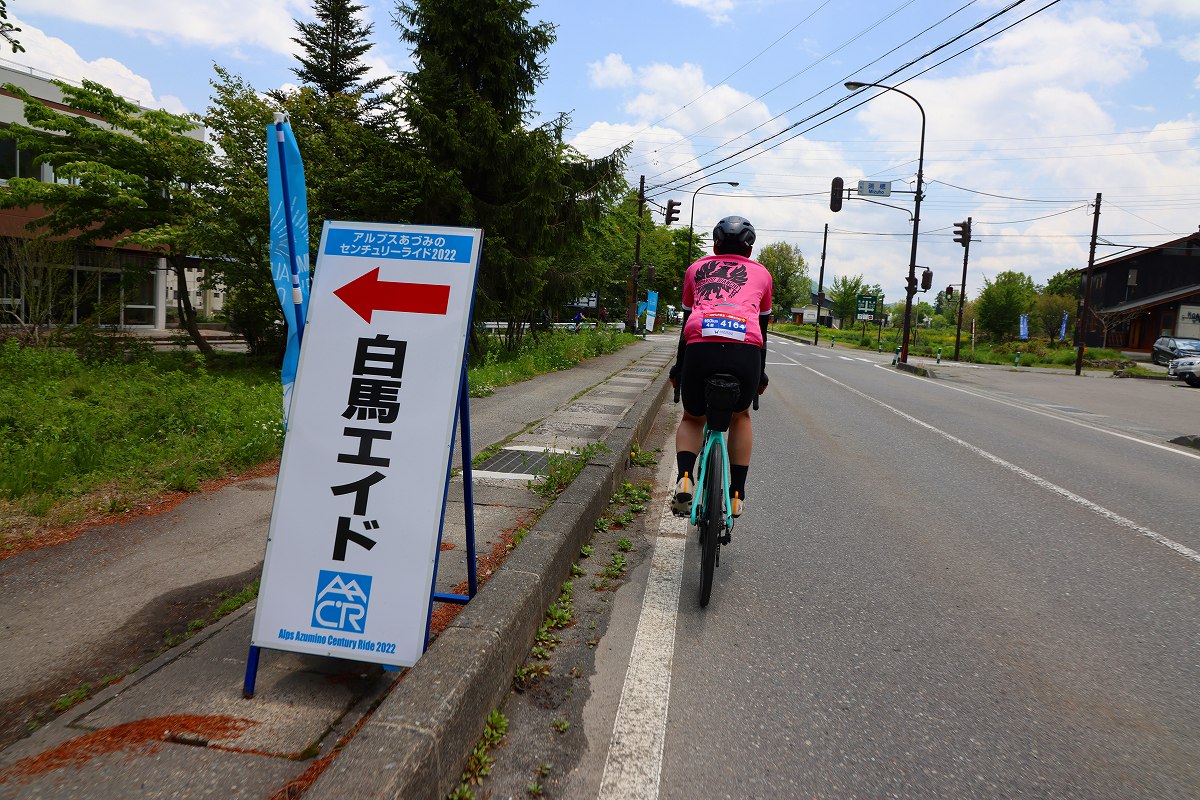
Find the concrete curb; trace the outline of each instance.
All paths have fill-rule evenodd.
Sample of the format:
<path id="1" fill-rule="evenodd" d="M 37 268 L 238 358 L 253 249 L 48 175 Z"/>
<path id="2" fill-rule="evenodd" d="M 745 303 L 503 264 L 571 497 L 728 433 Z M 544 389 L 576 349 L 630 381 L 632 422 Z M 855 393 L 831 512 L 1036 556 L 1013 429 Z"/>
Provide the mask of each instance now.
<path id="1" fill-rule="evenodd" d="M 593 534 L 593 526 L 629 467 L 630 448 L 646 436 L 671 386 L 664 371 L 603 441 L 608 449 L 592 458 L 583 471 L 551 505 L 502 566 L 427 651 L 304 796 L 310 800 L 331 800 L 343 798 L 426 798 L 440 800 L 458 786 L 465 761 L 481 735 L 488 714 L 500 704 L 510 690 L 514 671 L 523 661 L 547 607 L 557 598 L 581 547 Z"/>

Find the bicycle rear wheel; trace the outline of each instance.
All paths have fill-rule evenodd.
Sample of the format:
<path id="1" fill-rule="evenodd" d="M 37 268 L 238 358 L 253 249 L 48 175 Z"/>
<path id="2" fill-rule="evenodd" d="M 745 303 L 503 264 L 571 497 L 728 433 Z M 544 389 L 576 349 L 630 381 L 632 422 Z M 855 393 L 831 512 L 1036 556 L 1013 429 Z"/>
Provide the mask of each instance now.
<path id="1" fill-rule="evenodd" d="M 710 446 L 707 462 L 705 466 L 705 477 L 703 514 L 698 520 L 701 530 L 702 554 L 701 560 L 700 605 L 706 607 L 710 599 L 714 572 L 717 558 L 717 552 L 724 527 L 724 468 L 722 452 L 719 443 L 715 442 Z"/>

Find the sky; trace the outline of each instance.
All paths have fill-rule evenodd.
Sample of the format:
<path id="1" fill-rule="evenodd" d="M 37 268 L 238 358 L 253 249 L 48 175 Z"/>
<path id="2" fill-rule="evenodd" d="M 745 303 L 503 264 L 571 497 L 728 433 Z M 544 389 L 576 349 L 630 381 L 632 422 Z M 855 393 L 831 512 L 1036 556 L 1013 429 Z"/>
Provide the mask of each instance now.
<path id="1" fill-rule="evenodd" d="M 565 138 L 585 155 L 600 156 L 630 144 L 626 175 L 634 187 L 644 175 L 648 200 L 656 215 L 670 199 L 681 202 L 681 223 L 707 233 L 722 215 L 744 215 L 758 230 L 758 247 L 780 241 L 800 247 L 816 284 L 824 253 L 824 281 L 855 276 L 881 287 L 888 303 L 902 300 L 911 254 L 916 174 L 921 164 L 925 183 L 916 264 L 934 271 L 934 291 L 962 283 L 964 248 L 953 242 L 953 223 L 973 220 L 965 289 L 969 298 L 1007 269 L 1025 273 L 1041 284 L 1062 270 L 1086 267 L 1097 193 L 1101 195 L 1096 260 L 1177 239 L 1200 228 L 1200 0 L 547 0 L 534 6 L 529 19 L 554 25 L 556 41 L 544 56 L 548 75 L 533 99 L 532 126 L 569 114 Z M 295 21 L 313 18 L 307 0 L 104 0 L 10 0 L 8 9 L 26 53 L 0 53 L 4 66 L 28 67 L 71 81 L 93 79 L 146 106 L 204 114 L 215 63 L 241 76 L 260 91 L 295 85 Z M 360 0 L 375 44 L 364 60 L 377 76 L 407 72 L 414 66 L 393 25 L 394 0 Z M 892 196 L 870 200 L 851 194 L 837 214 L 830 210 L 830 184 L 837 175 L 852 189 L 862 180 L 891 182 Z M 842 85 L 848 80 L 893 86 L 851 93 Z"/>

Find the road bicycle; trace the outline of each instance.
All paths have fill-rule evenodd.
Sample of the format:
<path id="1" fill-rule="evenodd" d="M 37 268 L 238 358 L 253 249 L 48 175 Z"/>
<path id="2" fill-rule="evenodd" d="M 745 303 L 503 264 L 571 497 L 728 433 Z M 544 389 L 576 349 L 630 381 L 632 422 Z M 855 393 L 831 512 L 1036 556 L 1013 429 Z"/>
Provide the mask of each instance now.
<path id="1" fill-rule="evenodd" d="M 727 435 L 734 407 L 740 395 L 740 383 L 734 376 L 726 374 L 714 374 L 707 379 L 705 387 L 705 421 L 701 448 L 696 463 L 695 488 L 689 522 L 698 529 L 701 548 L 701 576 L 699 600 L 703 608 L 709 603 L 715 567 L 719 565 L 719 547 L 730 543 L 734 520 L 732 513 Z M 675 387 L 674 401 L 679 403 L 679 388 Z M 757 395 L 753 402 L 754 409 L 759 408 Z"/>

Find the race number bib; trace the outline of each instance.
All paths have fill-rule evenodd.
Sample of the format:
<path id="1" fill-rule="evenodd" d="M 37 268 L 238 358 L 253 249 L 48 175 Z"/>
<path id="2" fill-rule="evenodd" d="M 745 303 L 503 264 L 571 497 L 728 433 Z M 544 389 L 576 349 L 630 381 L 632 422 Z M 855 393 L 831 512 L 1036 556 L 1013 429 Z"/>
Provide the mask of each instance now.
<path id="1" fill-rule="evenodd" d="M 747 322 L 745 318 L 717 312 L 709 312 L 704 315 L 701 325 L 701 332 L 704 337 L 716 336 L 744 341 L 746 337 Z"/>

